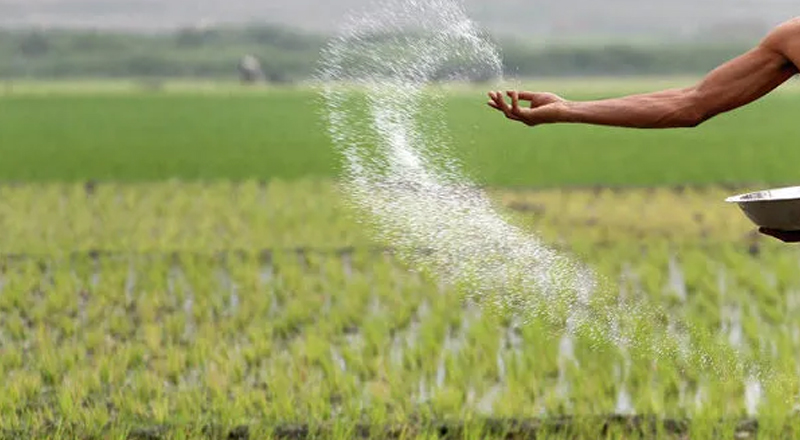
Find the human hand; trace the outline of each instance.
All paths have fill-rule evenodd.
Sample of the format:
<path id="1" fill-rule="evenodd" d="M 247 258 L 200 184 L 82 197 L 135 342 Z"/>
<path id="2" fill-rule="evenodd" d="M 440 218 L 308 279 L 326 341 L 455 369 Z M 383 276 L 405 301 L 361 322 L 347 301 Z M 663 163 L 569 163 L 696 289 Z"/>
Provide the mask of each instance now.
<path id="1" fill-rule="evenodd" d="M 518 121 L 530 126 L 534 126 L 549 123 L 558 122 L 566 101 L 557 95 L 551 93 L 539 92 L 524 92 L 510 91 L 506 92 L 508 97 L 512 99 L 511 106 L 507 103 L 502 93 L 498 91 L 494 91 L 488 93 L 490 100 L 487 104 L 493 108 L 504 113 L 508 119 Z M 530 103 L 526 106 L 521 106 L 520 101 Z"/>
<path id="2" fill-rule="evenodd" d="M 760 233 L 777 239 L 785 243 L 800 243 L 800 231 L 783 231 L 766 228 L 761 227 L 759 230 Z"/>

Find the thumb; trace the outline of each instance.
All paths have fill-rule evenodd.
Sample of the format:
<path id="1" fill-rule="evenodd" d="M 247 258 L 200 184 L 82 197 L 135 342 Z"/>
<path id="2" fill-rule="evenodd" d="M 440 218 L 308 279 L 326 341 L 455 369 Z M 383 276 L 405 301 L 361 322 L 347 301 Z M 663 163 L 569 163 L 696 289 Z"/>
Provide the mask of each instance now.
<path id="1" fill-rule="evenodd" d="M 552 93 L 546 92 L 519 92 L 519 98 L 523 100 L 531 102 L 532 106 L 539 106 L 553 103 L 563 100 L 559 96 Z"/>

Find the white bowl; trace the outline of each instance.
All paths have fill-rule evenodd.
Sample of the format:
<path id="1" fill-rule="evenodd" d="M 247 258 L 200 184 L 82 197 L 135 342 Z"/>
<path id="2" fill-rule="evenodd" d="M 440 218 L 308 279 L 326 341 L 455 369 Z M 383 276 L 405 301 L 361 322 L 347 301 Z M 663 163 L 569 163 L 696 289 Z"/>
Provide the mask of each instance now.
<path id="1" fill-rule="evenodd" d="M 795 186 L 748 193 L 728 198 L 726 202 L 737 204 L 751 221 L 760 227 L 781 231 L 800 231 L 800 186 Z"/>

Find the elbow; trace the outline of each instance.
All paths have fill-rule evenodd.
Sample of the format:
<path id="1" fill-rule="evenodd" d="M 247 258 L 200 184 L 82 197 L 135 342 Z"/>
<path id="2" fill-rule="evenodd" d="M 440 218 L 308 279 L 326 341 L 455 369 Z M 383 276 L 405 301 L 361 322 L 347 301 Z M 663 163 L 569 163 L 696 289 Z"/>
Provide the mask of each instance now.
<path id="1" fill-rule="evenodd" d="M 685 128 L 695 128 L 703 124 L 714 116 L 713 112 L 707 108 L 707 100 L 698 91 L 690 89 L 686 91 L 685 98 L 678 109 L 677 126 Z"/>
<path id="2" fill-rule="evenodd" d="M 695 128 L 701 125 L 710 118 L 704 113 L 693 108 L 689 107 L 682 107 L 675 110 L 670 114 L 670 117 L 660 124 L 665 128 Z"/>
<path id="3" fill-rule="evenodd" d="M 694 128 L 698 127 L 710 119 L 710 117 L 700 114 L 696 112 L 690 112 L 690 114 L 686 116 L 683 121 L 683 128 Z"/>

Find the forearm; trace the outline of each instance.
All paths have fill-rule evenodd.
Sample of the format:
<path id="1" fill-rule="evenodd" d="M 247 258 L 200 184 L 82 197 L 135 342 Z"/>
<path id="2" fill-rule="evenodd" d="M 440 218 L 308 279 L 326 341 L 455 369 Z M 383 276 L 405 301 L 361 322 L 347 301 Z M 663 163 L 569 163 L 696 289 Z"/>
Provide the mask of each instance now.
<path id="1" fill-rule="evenodd" d="M 702 115 L 692 102 L 692 89 L 677 89 L 648 94 L 636 95 L 619 98 L 596 101 L 568 101 L 554 108 L 554 122 L 578 123 L 634 128 L 671 128 L 696 126 L 702 119 Z"/>
<path id="2" fill-rule="evenodd" d="M 759 47 L 715 69 L 699 83 L 692 87 L 598 101 L 580 102 L 566 102 L 553 109 L 554 122 L 583 123 L 638 128 L 670 128 L 695 126 L 714 116 L 745 105 L 765 95 L 797 73 L 797 68 L 782 55 L 769 47 Z"/>

